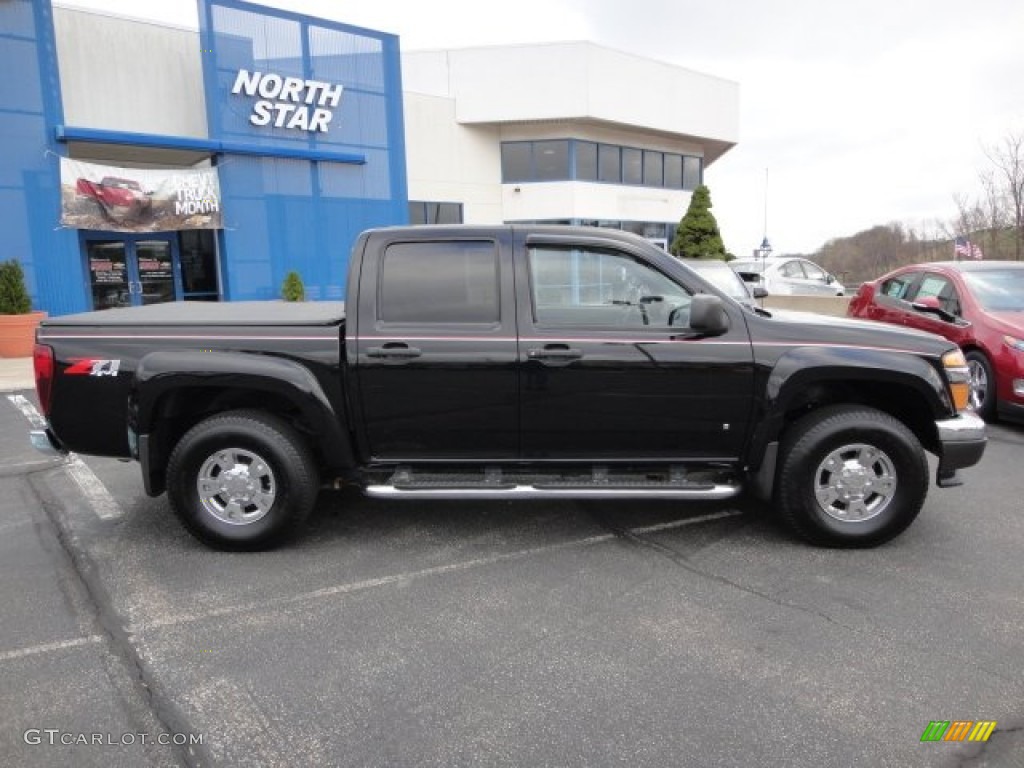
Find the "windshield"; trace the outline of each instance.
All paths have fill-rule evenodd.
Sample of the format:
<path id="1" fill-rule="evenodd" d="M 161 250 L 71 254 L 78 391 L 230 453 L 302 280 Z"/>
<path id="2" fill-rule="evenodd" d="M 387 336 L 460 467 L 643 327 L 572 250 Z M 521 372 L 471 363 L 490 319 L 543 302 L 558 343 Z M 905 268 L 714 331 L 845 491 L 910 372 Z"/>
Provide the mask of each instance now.
<path id="1" fill-rule="evenodd" d="M 697 268 L 696 271 L 709 282 L 727 295 L 740 301 L 748 301 L 751 297 L 742 279 L 728 266 L 723 265 L 722 267 L 710 268 Z"/>
<path id="2" fill-rule="evenodd" d="M 760 283 L 764 278 L 763 273 L 765 269 L 765 262 L 757 260 L 736 260 L 730 263 L 730 267 L 744 281 L 748 283 Z"/>
<path id="3" fill-rule="evenodd" d="M 963 276 L 975 298 L 982 307 L 989 311 L 1024 311 L 1024 268 L 1009 267 L 1005 269 L 996 269 L 973 272 L 963 272 Z"/>

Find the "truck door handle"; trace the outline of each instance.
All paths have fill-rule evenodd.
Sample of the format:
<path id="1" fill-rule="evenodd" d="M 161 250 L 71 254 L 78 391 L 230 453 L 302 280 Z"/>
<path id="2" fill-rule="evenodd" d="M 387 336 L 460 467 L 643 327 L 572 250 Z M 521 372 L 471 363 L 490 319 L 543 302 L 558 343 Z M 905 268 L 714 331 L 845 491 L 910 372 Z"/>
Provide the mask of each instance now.
<path id="1" fill-rule="evenodd" d="M 400 358 L 409 359 L 419 357 L 422 353 L 419 348 L 411 347 L 403 342 L 389 342 L 379 347 L 368 347 L 366 351 L 367 356 L 373 358 Z"/>
<path id="2" fill-rule="evenodd" d="M 530 348 L 527 353 L 529 359 L 543 360 L 547 359 L 554 360 L 571 360 L 583 358 L 583 353 L 580 349 L 570 347 L 564 344 L 548 344 L 541 348 Z"/>

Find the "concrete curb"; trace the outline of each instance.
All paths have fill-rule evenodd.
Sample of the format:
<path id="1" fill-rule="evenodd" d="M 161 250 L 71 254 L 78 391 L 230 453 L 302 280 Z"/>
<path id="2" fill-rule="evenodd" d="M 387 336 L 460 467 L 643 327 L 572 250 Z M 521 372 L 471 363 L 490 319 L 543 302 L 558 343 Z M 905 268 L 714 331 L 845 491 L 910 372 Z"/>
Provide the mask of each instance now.
<path id="1" fill-rule="evenodd" d="M 0 392 L 6 392 L 22 390 L 31 390 L 35 388 L 33 365 L 32 358 L 0 358 Z"/>

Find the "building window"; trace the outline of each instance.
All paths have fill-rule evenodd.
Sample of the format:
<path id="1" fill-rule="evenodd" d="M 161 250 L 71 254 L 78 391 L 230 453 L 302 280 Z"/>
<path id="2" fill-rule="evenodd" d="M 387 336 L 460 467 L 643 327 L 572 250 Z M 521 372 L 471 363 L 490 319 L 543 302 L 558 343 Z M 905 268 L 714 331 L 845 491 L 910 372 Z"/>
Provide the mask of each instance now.
<path id="1" fill-rule="evenodd" d="M 569 166 L 569 143 L 566 139 L 558 141 L 538 141 L 533 144 L 534 178 L 538 181 L 558 181 L 570 179 Z"/>
<path id="2" fill-rule="evenodd" d="M 583 181 L 598 181 L 598 148 L 597 144 L 591 142 L 575 141 L 575 171 L 574 178 Z"/>
<path id="3" fill-rule="evenodd" d="M 501 148 L 502 178 L 504 182 L 530 181 L 532 170 L 532 144 L 527 142 L 502 143 Z"/>
<path id="4" fill-rule="evenodd" d="M 693 190 L 701 183 L 702 169 L 702 158 L 658 151 L 571 139 L 505 142 L 501 146 L 502 181 L 508 183 L 577 180 L 659 188 Z"/>
<path id="5" fill-rule="evenodd" d="M 672 189 L 683 189 L 683 156 L 676 154 L 666 154 L 664 158 L 664 187 Z"/>
<path id="6" fill-rule="evenodd" d="M 631 185 L 643 185 L 642 151 L 638 149 L 628 148 L 623 148 L 622 153 L 623 183 Z"/>
<path id="7" fill-rule="evenodd" d="M 191 300 L 219 301 L 220 291 L 216 255 L 215 237 L 212 230 L 200 229 L 198 230 L 182 230 L 178 232 L 183 299 Z"/>
<path id="8" fill-rule="evenodd" d="M 604 182 L 621 183 L 620 147 L 606 144 L 601 144 L 598 148 L 598 180 Z"/>
<path id="9" fill-rule="evenodd" d="M 645 150 L 643 153 L 643 185 L 650 187 L 662 187 L 664 178 L 663 166 L 664 158 L 663 153 L 654 151 Z"/>
<path id="10" fill-rule="evenodd" d="M 701 159 L 697 157 L 687 156 L 684 159 L 683 188 L 691 191 L 701 184 Z"/>
<path id="11" fill-rule="evenodd" d="M 409 219 L 411 224 L 463 224 L 463 207 L 462 203 L 419 201 L 409 201 Z"/>

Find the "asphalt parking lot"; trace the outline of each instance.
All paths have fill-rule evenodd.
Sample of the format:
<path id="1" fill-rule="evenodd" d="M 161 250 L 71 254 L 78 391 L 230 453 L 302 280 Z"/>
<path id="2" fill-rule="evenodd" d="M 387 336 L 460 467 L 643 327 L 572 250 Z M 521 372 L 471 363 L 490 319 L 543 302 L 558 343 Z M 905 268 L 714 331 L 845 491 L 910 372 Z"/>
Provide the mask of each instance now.
<path id="1" fill-rule="evenodd" d="M 921 518 L 895 542 L 867 552 L 815 549 L 793 540 L 755 508 L 731 504 L 385 502 L 325 491 L 303 537 L 281 551 L 227 555 L 206 549 L 181 530 L 163 498 L 145 498 L 136 465 L 91 458 L 76 462 L 49 460 L 27 447 L 24 402 L 3 394 L 0 405 L 0 765 L 76 766 L 279 765 L 330 766 L 1024 766 L 1024 509 L 1020 471 L 1024 429 L 995 425 L 983 465 L 965 473 L 965 487 L 932 491 Z M 997 721 L 993 736 L 985 743 L 921 742 L 930 721 Z"/>

